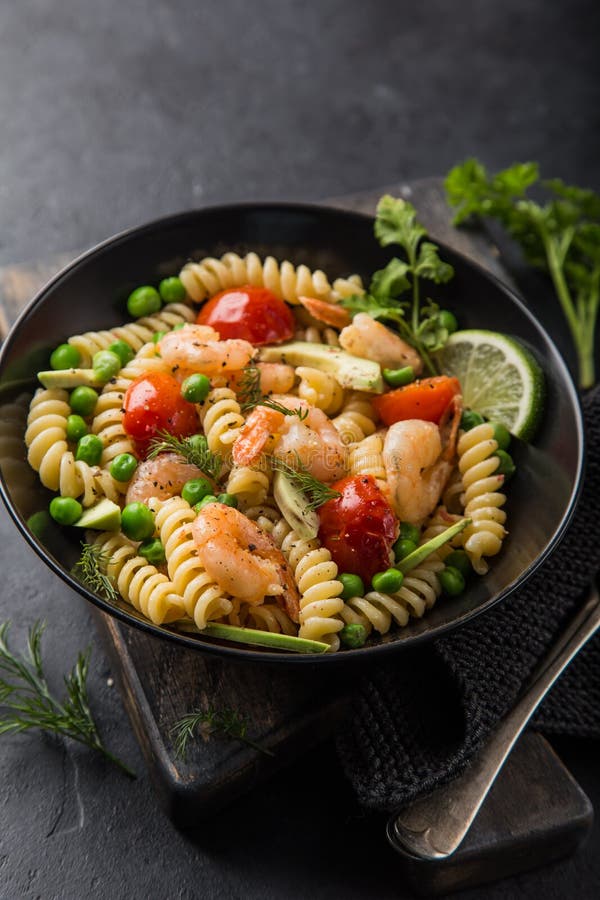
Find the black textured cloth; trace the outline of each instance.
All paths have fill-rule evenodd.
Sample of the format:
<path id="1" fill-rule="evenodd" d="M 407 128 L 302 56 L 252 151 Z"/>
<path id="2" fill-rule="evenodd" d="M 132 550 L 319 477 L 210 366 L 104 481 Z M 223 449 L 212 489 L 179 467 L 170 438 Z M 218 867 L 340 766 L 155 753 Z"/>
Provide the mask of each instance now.
<path id="1" fill-rule="evenodd" d="M 338 750 L 344 768 L 363 806 L 388 812 L 460 774 L 502 716 L 510 709 L 533 669 L 582 600 L 585 590 L 600 567 L 600 386 L 583 398 L 587 451 L 587 462 L 583 491 L 567 533 L 552 556 L 519 591 L 469 625 L 428 646 L 401 654 L 399 658 L 381 667 L 362 684 L 355 699 L 352 717 L 338 738 Z M 600 738 L 600 634 L 584 648 L 539 708 L 534 724 L 545 732 Z"/>

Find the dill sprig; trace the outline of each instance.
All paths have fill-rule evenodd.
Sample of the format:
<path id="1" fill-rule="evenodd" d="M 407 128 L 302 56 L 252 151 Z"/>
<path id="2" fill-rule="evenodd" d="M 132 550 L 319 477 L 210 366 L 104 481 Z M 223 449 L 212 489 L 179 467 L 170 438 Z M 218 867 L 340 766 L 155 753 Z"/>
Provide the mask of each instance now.
<path id="1" fill-rule="evenodd" d="M 290 409 L 262 392 L 260 384 L 261 376 L 259 368 L 254 365 L 248 365 L 244 367 L 244 373 L 239 386 L 239 399 L 242 412 L 247 412 L 260 405 L 276 411 L 286 416 L 296 416 L 302 421 L 308 416 L 309 410 L 302 407 Z"/>
<path id="2" fill-rule="evenodd" d="M 73 568 L 73 574 L 89 589 L 111 601 L 115 601 L 119 599 L 118 593 L 105 571 L 107 566 L 110 562 L 110 556 L 97 546 L 82 542 L 81 547 L 81 556 Z"/>
<path id="3" fill-rule="evenodd" d="M 43 731 L 62 737 L 70 738 L 100 753 L 131 777 L 136 776 L 124 763 L 107 750 L 103 744 L 89 706 L 86 681 L 89 668 L 90 650 L 79 654 L 77 660 L 69 674 L 63 677 L 67 695 L 60 701 L 51 692 L 44 673 L 41 649 L 41 639 L 46 625 L 38 621 L 29 630 L 27 653 L 18 655 L 12 651 L 8 642 L 9 622 L 0 623 L 0 734 L 14 734 L 37 728 Z"/>
<path id="4" fill-rule="evenodd" d="M 205 435 L 194 435 L 190 437 L 182 438 L 172 435 L 162 430 L 157 436 L 150 441 L 148 458 L 152 459 L 163 452 L 174 452 L 185 458 L 188 462 L 196 466 L 209 477 L 216 479 L 221 472 L 223 461 L 221 455 L 209 450 Z"/>
<path id="5" fill-rule="evenodd" d="M 298 454 L 296 454 L 296 466 L 291 466 L 281 459 L 274 456 L 270 458 L 272 467 L 286 476 L 297 490 L 304 494 L 307 500 L 307 509 L 315 510 L 330 500 L 341 496 L 340 492 L 334 490 L 313 476 L 303 464 Z"/>
<path id="6" fill-rule="evenodd" d="M 213 706 L 209 706 L 206 710 L 195 710 L 184 716 L 169 730 L 173 739 L 175 752 L 178 757 L 185 758 L 189 742 L 199 730 L 208 734 L 240 741 L 268 755 L 273 756 L 273 752 L 248 738 L 247 733 L 249 722 L 245 717 L 230 708 L 220 710 Z"/>

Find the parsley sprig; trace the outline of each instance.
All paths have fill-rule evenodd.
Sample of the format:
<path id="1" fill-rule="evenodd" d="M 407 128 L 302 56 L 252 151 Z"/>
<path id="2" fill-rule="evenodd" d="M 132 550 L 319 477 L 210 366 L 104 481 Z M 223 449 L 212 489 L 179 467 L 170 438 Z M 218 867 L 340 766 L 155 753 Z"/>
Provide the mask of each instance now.
<path id="1" fill-rule="evenodd" d="M 457 211 L 453 222 L 458 225 L 475 218 L 489 218 L 498 221 L 520 246 L 528 263 L 549 275 L 566 319 L 577 353 L 580 387 L 591 387 L 595 380 L 594 353 L 594 338 L 600 301 L 600 196 L 592 191 L 565 184 L 558 179 L 539 182 L 539 167 L 535 162 L 518 163 L 493 175 L 476 159 L 468 159 L 448 172 L 445 184 L 448 201 Z M 544 192 L 544 202 L 538 203 L 527 192 L 534 186 Z"/>
<path id="2" fill-rule="evenodd" d="M 260 369 L 254 365 L 248 365 L 244 367 L 244 374 L 241 380 L 238 394 L 242 412 L 247 412 L 258 406 L 265 406 L 287 416 L 296 416 L 302 421 L 308 416 L 309 410 L 302 407 L 290 409 L 264 393 L 261 388 L 261 376 Z"/>
<path id="3" fill-rule="evenodd" d="M 170 733 L 173 740 L 176 755 L 183 759 L 186 755 L 189 742 L 201 730 L 208 734 L 240 741 L 268 755 L 273 756 L 273 752 L 250 739 L 247 735 L 249 720 L 231 708 L 225 708 L 220 710 L 214 706 L 210 706 L 205 710 L 197 709 L 184 716 L 171 728 Z"/>
<path id="4" fill-rule="evenodd" d="M 72 739 L 100 753 L 131 777 L 135 777 L 134 773 L 120 760 L 107 750 L 102 741 L 90 709 L 86 682 L 89 669 L 89 650 L 79 654 L 76 662 L 69 674 L 64 677 L 66 696 L 59 701 L 51 691 L 44 673 L 41 649 L 41 641 L 45 625 L 36 621 L 29 631 L 26 654 L 17 654 L 10 648 L 8 639 L 10 623 L 5 622 L 0 625 L 0 734 L 15 734 L 36 728 L 55 735 Z"/>
<path id="5" fill-rule="evenodd" d="M 80 557 L 73 569 L 73 574 L 89 589 L 109 600 L 114 601 L 120 598 L 117 591 L 106 573 L 106 568 L 111 558 L 97 546 L 82 542 Z"/>
<path id="6" fill-rule="evenodd" d="M 417 221 L 415 208 L 405 200 L 385 194 L 378 203 L 374 229 L 375 235 L 383 247 L 396 244 L 403 248 L 405 259 L 393 257 L 385 268 L 374 273 L 367 293 L 346 298 L 342 303 L 353 314 L 364 312 L 375 318 L 393 322 L 404 339 L 418 351 L 430 373 L 435 374 L 437 370 L 429 354 L 438 350 L 447 342 L 449 333 L 438 305 L 430 298 L 422 298 L 422 283 L 424 279 L 438 284 L 448 282 L 454 275 L 453 267 L 439 259 L 438 246 L 426 240 L 427 232 Z M 411 299 L 404 298 L 407 293 Z"/>
<path id="7" fill-rule="evenodd" d="M 222 456 L 209 450 L 205 435 L 194 435 L 190 437 L 182 438 L 172 435 L 165 431 L 163 431 L 150 441 L 148 457 L 151 460 L 163 452 L 175 452 L 197 467 L 206 475 L 214 479 L 218 477 L 221 471 L 223 463 Z"/>
<path id="8" fill-rule="evenodd" d="M 297 490 L 304 494 L 307 500 L 307 509 L 315 510 L 331 499 L 339 498 L 341 494 L 313 476 L 303 464 L 297 453 L 296 463 L 293 467 L 281 459 L 274 456 L 270 458 L 273 469 L 280 472 L 286 476 Z"/>

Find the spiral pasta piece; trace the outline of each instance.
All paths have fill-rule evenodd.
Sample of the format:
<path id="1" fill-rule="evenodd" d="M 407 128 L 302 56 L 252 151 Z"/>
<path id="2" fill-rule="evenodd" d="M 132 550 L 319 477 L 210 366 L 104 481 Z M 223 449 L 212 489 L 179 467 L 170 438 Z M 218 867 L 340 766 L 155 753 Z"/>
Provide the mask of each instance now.
<path id="1" fill-rule="evenodd" d="M 152 339 L 153 334 L 162 331 L 168 331 L 183 322 L 193 322 L 196 317 L 195 311 L 189 306 L 183 303 L 171 303 L 152 315 L 140 318 L 133 322 L 126 323 L 108 330 L 87 332 L 83 334 L 70 337 L 67 342 L 76 348 L 81 356 L 80 366 L 85 367 L 91 366 L 94 354 L 101 350 L 107 349 L 109 345 L 118 340 L 124 341 L 136 352 Z"/>
<path id="2" fill-rule="evenodd" d="M 360 392 L 353 392 L 347 399 L 341 411 L 332 421 L 339 433 L 343 442 L 347 444 L 359 442 L 376 431 L 376 413 L 367 395 Z"/>
<path id="3" fill-rule="evenodd" d="M 463 546 L 469 557 L 474 570 L 479 574 L 485 574 L 489 567 L 484 558 L 495 555 L 500 551 L 506 532 L 504 525 L 506 514 L 501 508 L 506 500 L 505 494 L 499 490 L 504 481 L 504 476 L 495 474 L 500 464 L 500 460 L 496 453 L 498 445 L 493 436 L 493 427 L 488 423 L 483 423 L 460 435 L 457 448 L 459 461 L 458 463 L 464 487 L 464 514 L 473 521 L 462 533 Z"/>
<path id="4" fill-rule="evenodd" d="M 298 327 L 295 332 L 295 340 L 321 344 L 325 344 L 335 347 L 339 347 L 339 333 L 333 328 L 328 326 L 320 328 L 314 325 L 309 325 L 305 327 L 303 326 Z"/>
<path id="5" fill-rule="evenodd" d="M 298 396 L 310 404 L 322 410 L 329 416 L 339 412 L 344 402 L 345 394 L 344 390 L 332 374 L 307 366 L 298 366 L 295 374 L 301 379 L 297 389 Z"/>
<path id="6" fill-rule="evenodd" d="M 300 296 L 316 297 L 334 302 L 353 293 L 359 293 L 361 285 L 354 279 L 337 279 L 332 287 L 325 273 L 320 270 L 311 271 L 306 265 L 295 266 L 289 261 L 278 262 L 273 256 L 267 256 L 263 261 L 257 254 L 252 252 L 243 257 L 231 252 L 217 258 L 207 257 L 198 262 L 188 262 L 183 268 L 179 276 L 187 291 L 194 301 L 201 302 L 224 289 L 249 285 L 267 288 L 280 299 L 296 305 Z"/>
<path id="7" fill-rule="evenodd" d="M 131 383 L 141 376 L 151 372 L 171 372 L 170 367 L 157 354 L 155 344 L 151 342 L 144 345 L 127 365 L 121 369 L 116 378 L 104 386 L 98 398 L 92 423 L 91 431 L 101 439 L 104 448 L 101 460 L 102 466 L 108 466 L 117 455 L 124 452 L 135 453 L 135 447 L 123 428 L 123 405 L 126 393 Z"/>
<path id="8" fill-rule="evenodd" d="M 385 493 L 387 489 L 387 475 L 383 460 L 383 439 L 380 434 L 374 433 L 355 444 L 351 445 L 349 455 L 349 474 L 354 476 L 369 475 L 374 477 L 379 488 Z"/>
<path id="9" fill-rule="evenodd" d="M 27 427 L 24 438 L 28 451 L 27 459 L 32 468 L 39 473 L 40 480 L 44 486 L 54 491 L 59 490 L 61 461 L 68 448 L 66 436 L 67 418 L 71 413 L 67 391 L 60 389 L 38 389 L 32 399 L 27 420 Z"/>
<path id="10" fill-rule="evenodd" d="M 281 633 L 293 636 L 297 635 L 298 627 L 289 617 L 285 611 L 277 603 L 269 602 L 257 605 L 237 600 L 232 600 L 233 606 L 231 613 L 223 620 L 228 624 L 240 627 L 247 627 L 274 633 Z"/>
<path id="11" fill-rule="evenodd" d="M 97 466 L 92 466 L 83 461 L 76 460 L 72 452 L 68 450 L 62 457 L 60 462 L 58 490 L 61 496 L 79 498 L 84 507 L 91 507 L 103 497 L 107 497 L 111 501 L 118 503 L 122 494 L 126 491 L 127 485 L 116 481 L 111 475 L 108 469 Z"/>
<path id="12" fill-rule="evenodd" d="M 181 619 L 185 614 L 182 597 L 178 595 L 170 579 L 137 553 L 136 545 L 120 533 L 102 532 L 92 542 L 106 558 L 105 572 L 116 586 L 122 598 L 133 606 L 155 624 L 160 625 Z"/>
<path id="13" fill-rule="evenodd" d="M 281 549 L 291 567 L 301 595 L 299 618 L 300 624 L 299 637 L 329 643 L 331 652 L 339 649 L 339 639 L 336 634 L 344 627 L 344 623 L 339 616 L 345 604 L 340 595 L 343 589 L 342 583 L 337 579 L 338 569 L 329 552 L 317 539 L 308 540 L 300 538 L 282 517 L 273 529 L 272 536 L 275 542 Z"/>
<path id="14" fill-rule="evenodd" d="M 209 621 L 222 618 L 232 612 L 232 601 L 209 576 L 199 560 L 191 526 L 197 514 L 184 499 L 177 496 L 163 502 L 153 498 L 148 505 L 156 512 L 155 523 L 165 550 L 168 573 L 177 594 L 181 596 L 185 612 L 194 622 L 198 630 L 203 630 Z"/>
<path id="15" fill-rule="evenodd" d="M 238 436 L 239 432 L 245 421 L 235 393 L 230 388 L 220 387 L 210 391 L 205 401 L 197 406 L 210 451 L 224 455 L 226 467 L 230 465 L 229 459 L 231 446 Z"/>
<path id="16" fill-rule="evenodd" d="M 266 500 L 270 487 L 270 470 L 247 466 L 234 466 L 228 476 L 226 491 L 238 497 L 242 508 L 259 506 Z"/>

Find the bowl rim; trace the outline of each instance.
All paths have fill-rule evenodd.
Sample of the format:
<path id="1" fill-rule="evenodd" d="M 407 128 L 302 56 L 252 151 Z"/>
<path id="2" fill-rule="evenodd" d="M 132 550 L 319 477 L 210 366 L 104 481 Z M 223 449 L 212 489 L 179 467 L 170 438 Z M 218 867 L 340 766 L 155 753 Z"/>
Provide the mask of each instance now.
<path id="1" fill-rule="evenodd" d="M 47 566 L 69 587 L 97 607 L 100 611 L 152 636 L 192 650 L 235 661 L 287 665 L 314 665 L 343 666 L 356 663 L 368 664 L 380 661 L 385 657 L 442 637 L 465 625 L 506 599 L 519 587 L 523 586 L 555 550 L 562 539 L 573 516 L 583 485 L 586 452 L 581 400 L 565 361 L 546 328 L 526 305 L 513 288 L 477 261 L 433 236 L 442 253 L 448 252 L 497 286 L 543 336 L 553 353 L 562 375 L 561 387 L 567 390 L 575 415 L 578 451 L 574 484 L 565 510 L 546 547 L 517 578 L 496 595 L 449 621 L 403 639 L 353 649 L 351 653 L 308 654 L 252 648 L 242 644 L 228 643 L 206 638 L 160 626 L 117 607 L 89 590 L 60 565 L 35 537 L 13 504 L 3 474 L 0 469 L 0 495 L 10 516 L 27 542 Z M 47 293 L 54 289 L 77 268 L 109 248 L 148 232 L 193 220 L 199 216 L 240 212 L 266 211 L 336 215 L 364 222 L 374 222 L 374 215 L 324 203 L 273 201 L 243 201 L 188 209 L 158 217 L 144 223 L 124 229 L 85 250 L 64 266 L 39 289 L 14 322 L 0 348 L 0 369 L 21 326 L 43 302 Z"/>

